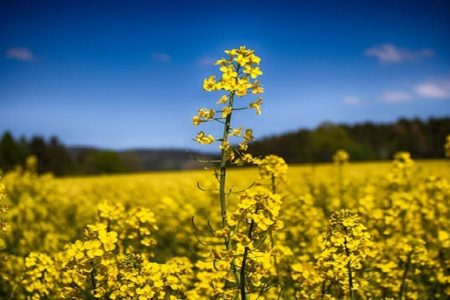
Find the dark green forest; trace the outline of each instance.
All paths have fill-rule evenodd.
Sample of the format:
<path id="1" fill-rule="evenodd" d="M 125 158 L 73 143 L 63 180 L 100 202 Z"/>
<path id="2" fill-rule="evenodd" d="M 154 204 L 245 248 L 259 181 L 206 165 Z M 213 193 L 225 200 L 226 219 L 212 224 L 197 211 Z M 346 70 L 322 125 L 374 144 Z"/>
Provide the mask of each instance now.
<path id="1" fill-rule="evenodd" d="M 118 151 L 88 147 L 67 147 L 62 144 L 57 137 L 50 137 L 48 140 L 40 136 L 35 136 L 28 140 L 23 137 L 16 139 L 10 132 L 6 131 L 2 136 L 0 142 L 0 173 L 8 171 L 18 166 L 23 166 L 27 156 L 33 155 L 36 156 L 38 163 L 37 169 L 38 173 L 46 173 L 50 172 L 57 176 L 93 174 L 103 174 L 137 172 L 161 170 L 167 170 L 190 169 L 198 168 L 201 166 L 192 158 L 205 159 L 209 159 L 214 156 L 193 151 L 172 149 L 138 149 Z"/>
<path id="2" fill-rule="evenodd" d="M 401 119 L 394 123 L 382 124 L 368 122 L 351 125 L 341 124 L 325 123 L 314 129 L 304 129 L 276 136 L 268 137 L 252 143 L 249 148 L 250 153 L 256 156 L 275 154 L 281 156 L 289 163 L 306 163 L 330 161 L 332 154 L 338 149 L 344 149 L 349 152 L 352 161 L 390 159 L 396 151 L 409 151 L 414 159 L 437 158 L 443 158 L 445 137 L 450 133 L 450 118 L 431 118 L 427 120 L 413 119 Z M 213 158 L 214 154 L 206 154 L 187 150 L 165 149 L 142 149 L 122 151 L 118 151 L 81 147 L 68 147 L 62 144 L 57 137 L 44 138 L 40 136 L 34 136 L 29 139 L 22 137 L 15 138 L 10 132 L 4 131 L 0 141 L 0 170 L 7 171 L 23 164 L 27 156 L 34 155 L 38 158 L 38 173 L 51 172 L 57 176 L 91 174 L 138 172 L 154 170 L 170 170 L 198 168 L 202 167 L 192 157 L 204 159 Z"/>
<path id="3" fill-rule="evenodd" d="M 444 158 L 444 145 L 446 136 L 450 133 L 450 118 L 431 118 L 427 120 L 413 119 L 400 119 L 394 123 L 379 124 L 368 122 L 351 125 L 343 124 L 324 123 L 313 130 L 304 129 L 276 136 L 264 138 L 250 145 L 249 151 L 254 155 L 276 154 L 284 158 L 288 163 L 321 162 L 329 161 L 334 152 L 338 149 L 343 149 L 347 151 L 352 161 L 373 160 L 382 160 L 391 159 L 396 151 L 409 151 L 414 159 Z"/>

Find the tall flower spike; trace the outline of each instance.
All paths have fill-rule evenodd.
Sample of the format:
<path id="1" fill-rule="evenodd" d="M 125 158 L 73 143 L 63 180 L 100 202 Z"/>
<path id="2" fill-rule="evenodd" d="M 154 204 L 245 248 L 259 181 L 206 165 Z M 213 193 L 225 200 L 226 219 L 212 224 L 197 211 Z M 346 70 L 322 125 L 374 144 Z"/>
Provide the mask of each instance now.
<path id="1" fill-rule="evenodd" d="M 261 59 L 255 55 L 253 50 L 242 46 L 238 49 L 224 50 L 228 57 L 217 60 L 215 65 L 219 67 L 222 76 L 210 76 L 204 80 L 203 85 L 204 90 L 209 91 L 221 91 L 223 92 L 216 104 L 221 105 L 218 110 L 200 109 L 198 114 L 192 118 L 192 122 L 194 126 L 210 121 L 216 121 L 223 124 L 222 136 L 219 139 L 200 130 L 195 139 L 199 144 L 211 144 L 215 142 L 219 142 L 220 156 L 220 162 L 216 172 L 219 184 L 219 195 L 221 222 L 222 227 L 221 232 L 229 232 L 223 236 L 225 249 L 229 251 L 233 243 L 231 239 L 227 211 L 227 195 L 226 179 L 227 167 L 231 164 L 240 165 L 244 164 L 255 163 L 255 161 L 251 155 L 246 152 L 249 143 L 254 140 L 253 134 L 253 130 L 233 127 L 231 124 L 233 113 L 239 110 L 246 109 L 255 109 L 257 114 L 261 114 L 262 97 L 258 97 L 252 102 L 245 104 L 240 104 L 236 108 L 237 96 L 241 102 L 244 96 L 264 93 L 260 83 L 256 78 L 263 74 L 259 66 Z M 235 278 L 245 299 L 245 284 L 247 274 L 239 274 L 238 268 L 233 261 L 227 263 Z M 237 146 L 230 141 L 230 138 L 237 139 L 241 139 Z M 240 271 L 245 273 L 245 269 Z M 222 259 L 221 264 L 225 263 Z"/>

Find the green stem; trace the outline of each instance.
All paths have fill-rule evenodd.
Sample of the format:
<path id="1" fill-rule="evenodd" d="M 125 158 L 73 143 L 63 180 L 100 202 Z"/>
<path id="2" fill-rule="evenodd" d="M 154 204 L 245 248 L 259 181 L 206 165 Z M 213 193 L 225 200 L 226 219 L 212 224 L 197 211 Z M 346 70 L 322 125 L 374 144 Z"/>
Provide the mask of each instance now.
<path id="1" fill-rule="evenodd" d="M 414 250 L 414 248 L 413 248 L 408 255 L 406 264 L 402 279 L 401 285 L 399 293 L 399 300 L 401 300 L 403 299 L 403 295 L 406 288 L 406 280 L 409 268 Z"/>
<path id="2" fill-rule="evenodd" d="M 348 280 L 350 292 L 349 291 L 350 299 L 352 300 L 356 299 L 355 294 L 353 288 L 353 278 L 352 273 L 351 262 L 350 260 L 347 264 L 348 276 Z M 344 242 L 345 251 L 348 258 L 350 256 L 350 252 L 347 246 L 347 241 L 345 237 Z"/>
<path id="3" fill-rule="evenodd" d="M 242 300 L 246 300 L 246 286 L 245 288 L 246 280 L 246 262 L 248 254 L 249 248 L 247 247 L 245 247 L 242 263 L 240 273 L 240 279 L 241 277 L 240 284 L 240 290 L 241 298 Z"/>
<path id="4" fill-rule="evenodd" d="M 246 266 L 249 249 L 249 247 L 245 247 L 240 272 L 240 278 L 241 278 L 240 282 L 240 286 L 241 300 L 246 300 L 246 279 Z M 253 229 L 255 225 L 254 220 L 252 220 L 249 227 L 248 236 L 250 240 L 251 240 L 253 232 Z M 254 212 L 257 213 L 258 209 Z"/>
<path id="5" fill-rule="evenodd" d="M 222 228 L 226 228 L 228 225 L 227 209 L 226 194 L 226 183 L 227 163 L 227 159 L 226 150 L 222 148 L 221 153 L 220 165 L 219 178 L 219 199 L 220 203 L 221 215 Z M 222 138 L 222 143 L 228 142 L 228 135 L 230 131 L 231 125 L 231 121 L 232 111 L 227 116 L 225 120 L 223 133 Z M 231 267 L 235 277 L 237 284 L 239 284 L 240 280 L 239 274 L 236 268 L 234 260 L 231 263 Z M 227 251 L 231 248 L 231 238 L 225 236 L 224 243 Z M 232 91 L 229 96 L 229 100 L 228 107 L 233 108 L 234 94 Z"/>
<path id="6" fill-rule="evenodd" d="M 95 266 L 93 261 L 91 261 L 92 270 L 91 270 L 90 274 L 90 278 L 93 290 L 93 292 L 94 294 L 96 289 L 95 272 Z"/>
<path id="7" fill-rule="evenodd" d="M 283 296 L 284 285 L 282 279 L 279 268 L 277 257 L 274 257 L 274 261 L 275 267 L 277 273 L 280 289 L 279 298 Z M 272 174 L 271 177 L 271 185 L 272 193 L 275 194 L 276 192 L 276 180 L 274 174 Z M 274 241 L 272 232 L 269 233 L 269 234 L 272 247 L 274 247 Z"/>
<path id="8" fill-rule="evenodd" d="M 339 175 L 338 174 L 339 180 L 339 195 L 340 205 L 343 205 L 344 188 L 343 179 L 343 167 L 342 165 L 338 165 L 338 169 Z"/>
<path id="9" fill-rule="evenodd" d="M 324 299 L 324 297 L 326 293 L 326 281 L 325 279 L 322 283 L 321 288 L 321 299 Z"/>
<path id="10" fill-rule="evenodd" d="M 272 193 L 275 194 L 276 192 L 275 176 L 272 174 L 271 177 L 271 185 Z"/>
<path id="11" fill-rule="evenodd" d="M 224 229 L 227 225 L 227 221 L 226 198 L 226 192 L 225 194 L 226 186 L 226 179 L 227 163 L 226 150 L 222 148 L 221 152 L 220 173 L 219 177 L 220 179 L 220 204 L 221 212 L 222 226 Z M 231 126 L 231 120 L 232 112 L 226 116 L 225 122 L 222 139 L 222 143 L 228 142 L 228 136 Z M 233 108 L 234 93 L 231 93 L 229 97 L 229 103 L 228 107 Z M 228 242 L 226 241 L 225 243 L 228 251 Z"/>
<path id="12" fill-rule="evenodd" d="M 355 297 L 355 293 L 353 289 L 353 285 L 352 270 L 350 260 L 347 264 L 347 267 L 349 275 L 348 279 L 349 281 L 350 295 L 350 299 L 352 300 L 356 299 Z"/>

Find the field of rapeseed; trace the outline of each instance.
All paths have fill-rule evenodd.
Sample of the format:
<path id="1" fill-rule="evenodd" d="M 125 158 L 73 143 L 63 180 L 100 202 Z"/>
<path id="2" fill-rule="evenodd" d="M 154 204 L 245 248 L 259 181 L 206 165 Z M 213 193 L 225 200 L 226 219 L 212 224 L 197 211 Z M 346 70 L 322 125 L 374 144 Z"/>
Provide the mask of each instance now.
<path id="1" fill-rule="evenodd" d="M 0 241 L 1 298 L 6 299 L 201 299 L 234 297 L 235 292 L 225 271 L 221 272 L 221 256 L 226 256 L 228 252 L 213 249 L 212 241 L 218 234 L 217 191 L 203 192 L 196 187 L 198 182 L 205 190 L 215 185 L 208 171 L 170 172 L 112 176 L 56 179 L 49 175 L 39 176 L 33 171 L 35 161 L 30 159 L 28 168 L 5 174 L 2 179 L 2 221 L 3 235 Z M 354 299 L 447 299 L 449 295 L 449 266 L 450 244 L 449 228 L 450 166 L 443 161 L 413 163 L 407 160 L 388 163 L 344 164 L 340 165 L 296 166 L 278 169 L 275 185 L 279 193 L 274 201 L 279 201 L 278 228 L 266 241 L 275 244 L 268 253 L 254 253 L 261 263 L 251 270 L 252 299 L 277 299 L 280 291 L 285 299 L 339 299 L 348 297 L 350 286 L 348 265 L 351 270 Z M 271 186 L 271 180 L 266 179 L 267 169 L 260 174 L 257 167 L 230 171 L 230 184 L 236 191 L 244 189 L 256 178 L 265 186 Z M 257 190 L 233 196 L 229 203 L 233 210 L 246 208 Z M 246 239 L 238 234 L 239 243 L 247 243 Z M 215 261 L 210 256 L 210 251 L 219 258 Z"/>
<path id="2" fill-rule="evenodd" d="M 223 92 L 218 101 L 219 109 L 200 108 L 192 120 L 196 127 L 206 122 L 216 122 L 224 132 L 219 138 L 200 130 L 195 140 L 202 144 L 218 143 L 221 153 L 219 161 L 205 162 L 209 170 L 58 179 L 36 173 L 36 159 L 30 156 L 25 167 L 3 175 L 0 184 L 1 221 L 0 252 L 0 299 L 348 299 L 448 299 L 450 295 L 450 165 L 444 161 L 414 162 L 406 151 L 397 153 L 392 162 L 351 164 L 347 153 L 340 149 L 331 159 L 333 164 L 289 167 L 281 157 L 272 156 L 254 158 L 246 152 L 247 145 L 253 140 L 253 129 L 233 126 L 231 116 L 243 109 L 254 109 L 257 115 L 261 114 L 263 88 L 256 78 L 263 73 L 259 68 L 260 59 L 250 50 L 243 48 L 226 51 L 228 57 L 217 61 L 222 75 L 219 81 L 213 75 L 204 81 L 205 90 Z M 242 98 L 248 94 L 258 97 L 252 102 L 242 105 Z"/>

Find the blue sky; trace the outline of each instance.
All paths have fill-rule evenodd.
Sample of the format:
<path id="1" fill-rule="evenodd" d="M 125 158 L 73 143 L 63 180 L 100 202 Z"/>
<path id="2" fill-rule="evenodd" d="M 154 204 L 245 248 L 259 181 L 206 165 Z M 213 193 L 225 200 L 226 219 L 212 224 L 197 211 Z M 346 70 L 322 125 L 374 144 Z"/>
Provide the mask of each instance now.
<path id="1" fill-rule="evenodd" d="M 446 1 L 134 1 L 30 1 L 12 0 L 0 2 L 0 131 L 9 130 L 15 135 L 57 135 L 66 145 L 88 145 L 119 149 L 139 147 L 166 147 L 199 148 L 192 139 L 198 129 L 191 126 L 191 118 L 199 107 L 213 106 L 219 95 L 202 91 L 202 79 L 218 72 L 211 62 L 223 56 L 223 50 L 246 45 L 262 57 L 262 83 L 265 88 L 263 114 L 257 117 L 251 112 L 242 113 L 235 124 L 253 127 L 257 138 L 306 127 L 311 128 L 325 121 L 356 123 L 362 121 L 387 122 L 402 117 L 450 116 L 450 2 Z"/>

